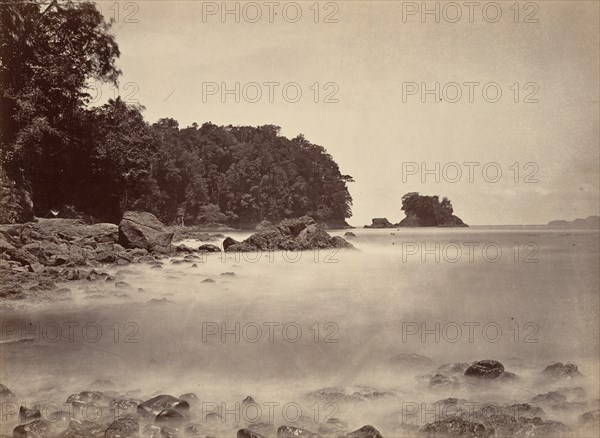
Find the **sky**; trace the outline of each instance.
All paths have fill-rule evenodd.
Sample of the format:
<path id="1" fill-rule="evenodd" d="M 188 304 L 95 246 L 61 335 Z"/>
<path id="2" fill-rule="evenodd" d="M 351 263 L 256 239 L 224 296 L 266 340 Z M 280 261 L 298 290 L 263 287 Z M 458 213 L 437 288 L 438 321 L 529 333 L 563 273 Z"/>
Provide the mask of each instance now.
<path id="1" fill-rule="evenodd" d="M 381 1 L 294 2 L 108 1 L 98 3 L 105 16 L 116 19 L 112 29 L 121 49 L 119 94 L 127 101 L 142 103 L 146 119 L 152 123 L 162 117 L 174 117 L 182 127 L 207 122 L 223 125 L 278 125 L 283 136 L 294 137 L 301 133 L 311 142 L 324 146 L 345 173 L 355 178 L 348 186 L 354 201 L 351 225 L 362 226 L 375 217 L 386 217 L 394 223 L 402 219 L 401 197 L 408 192 L 450 197 L 456 214 L 470 225 L 499 224 L 541 224 L 556 219 L 572 219 L 600 213 L 599 63 L 599 1 L 476 2 L 472 7 L 464 2 L 427 2 L 423 12 L 423 2 Z M 117 92 L 103 87 L 98 102 Z"/>

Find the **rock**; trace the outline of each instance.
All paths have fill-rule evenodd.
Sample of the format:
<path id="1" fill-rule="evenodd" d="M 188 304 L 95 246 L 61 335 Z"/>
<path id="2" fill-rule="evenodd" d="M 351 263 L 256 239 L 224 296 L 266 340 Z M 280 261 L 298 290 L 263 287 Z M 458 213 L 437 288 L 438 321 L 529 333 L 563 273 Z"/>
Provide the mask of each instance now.
<path id="1" fill-rule="evenodd" d="M 228 248 L 233 245 L 235 245 L 241 243 L 237 241 L 230 237 L 226 237 L 223 242 L 223 247 L 226 252 Z"/>
<path id="2" fill-rule="evenodd" d="M 266 438 L 266 437 L 260 434 L 249 429 L 239 429 L 237 433 L 237 438 Z"/>
<path id="3" fill-rule="evenodd" d="M 377 429 L 370 425 L 365 425 L 359 429 L 346 435 L 345 438 L 383 438 L 381 434 Z"/>
<path id="4" fill-rule="evenodd" d="M 109 410 L 116 418 L 135 413 L 139 404 L 137 400 L 129 399 L 112 399 L 109 404 Z"/>
<path id="5" fill-rule="evenodd" d="M 220 276 L 225 277 L 236 277 L 236 274 L 233 272 L 224 272 L 220 274 Z"/>
<path id="6" fill-rule="evenodd" d="M 173 232 L 166 232 L 162 223 L 151 213 L 135 211 L 128 211 L 124 213 L 118 228 L 119 232 L 119 243 L 126 248 L 143 248 L 150 252 L 169 253 L 171 244 L 173 236 Z"/>
<path id="7" fill-rule="evenodd" d="M 67 429 L 61 434 L 61 438 L 101 438 L 105 436 L 106 425 L 95 421 L 73 419 L 69 424 Z"/>
<path id="8" fill-rule="evenodd" d="M 373 218 L 372 221 L 371 225 L 365 225 L 364 229 L 365 228 L 393 228 L 398 226 L 397 224 L 393 224 L 386 218 Z"/>
<path id="9" fill-rule="evenodd" d="M 488 429 L 482 424 L 468 421 L 460 417 L 450 416 L 438 421 L 426 424 L 420 430 L 421 433 L 429 437 L 469 437 L 486 438 L 494 435 L 494 429 Z"/>
<path id="10" fill-rule="evenodd" d="M 567 397 L 561 393 L 554 391 L 543 394 L 539 394 L 532 398 L 532 403 L 550 406 L 565 402 L 567 401 Z"/>
<path id="11" fill-rule="evenodd" d="M 193 252 L 192 248 L 189 248 L 188 246 L 181 244 L 175 247 L 175 252 L 179 253 L 190 254 Z"/>
<path id="12" fill-rule="evenodd" d="M 579 378 L 583 376 L 579 371 L 577 365 L 568 363 L 566 364 L 560 363 L 556 363 L 546 367 L 542 372 L 542 376 L 558 379 L 570 379 Z"/>
<path id="13" fill-rule="evenodd" d="M 23 425 L 17 426 L 13 431 L 13 438 L 39 438 L 49 436 L 50 434 L 52 424 L 48 421 L 44 420 L 37 420 L 30 423 Z"/>
<path id="14" fill-rule="evenodd" d="M 255 230 L 258 231 L 262 231 L 274 225 L 270 222 L 271 221 L 266 220 L 264 220 L 255 226 Z"/>
<path id="15" fill-rule="evenodd" d="M 504 371 L 504 366 L 500 362 L 493 360 L 483 360 L 475 363 L 465 370 L 464 375 L 466 376 L 479 378 L 486 379 L 495 379 L 501 376 Z"/>
<path id="16" fill-rule="evenodd" d="M 501 416 L 495 416 L 487 420 L 488 425 L 488 429 L 493 429 L 498 437 L 537 437 L 541 438 L 554 437 L 562 437 L 571 436 L 571 432 L 569 428 L 562 423 L 557 421 L 543 420 L 538 417 L 531 418 L 519 417 L 517 418 L 510 415 L 505 415 Z"/>
<path id="17" fill-rule="evenodd" d="M 21 423 L 25 423 L 33 421 L 41 418 L 41 413 L 39 409 L 31 409 L 27 408 L 24 406 L 20 406 L 19 413 L 19 418 Z"/>
<path id="18" fill-rule="evenodd" d="M 319 438 L 320 436 L 319 434 L 312 432 L 308 430 L 299 428 L 292 426 L 280 426 L 277 430 L 277 438 L 298 437 Z"/>
<path id="19" fill-rule="evenodd" d="M 214 280 L 210 278 L 207 278 L 203 280 L 202 283 L 215 283 L 215 280 Z"/>
<path id="20" fill-rule="evenodd" d="M 207 252 L 212 253 L 221 252 L 221 249 L 217 246 L 213 244 L 203 244 L 197 249 L 202 252 Z"/>
<path id="21" fill-rule="evenodd" d="M 183 423 L 187 421 L 186 415 L 179 410 L 171 408 L 162 410 L 156 417 L 154 422 L 157 424 L 161 424 L 178 425 Z"/>
<path id="22" fill-rule="evenodd" d="M 230 252 L 264 251 L 277 250 L 306 250 L 322 248 L 352 248 L 352 245 L 340 237 L 332 237 L 325 231 L 317 226 L 314 220 L 311 217 L 306 216 L 296 219 L 287 219 L 282 221 L 276 226 L 270 227 L 254 234 L 242 242 L 237 242 L 230 238 L 226 239 L 223 244 L 225 251 Z"/>
<path id="23" fill-rule="evenodd" d="M 127 416 L 129 417 L 120 418 L 112 422 L 108 428 L 106 429 L 104 437 L 107 438 L 130 438 L 139 437 L 139 420 L 133 416 Z"/>
<path id="24" fill-rule="evenodd" d="M 126 289 L 131 288 L 131 285 L 129 283 L 122 281 L 120 281 L 115 283 L 115 288 L 118 289 Z"/>
<path id="25" fill-rule="evenodd" d="M 189 412 L 190 406 L 188 402 L 169 395 L 159 395 L 140 404 L 137 409 L 138 413 L 143 414 L 149 413 L 155 416 L 157 415 L 166 409 L 174 409 L 184 413 Z"/>
<path id="26" fill-rule="evenodd" d="M 352 232 L 345 232 L 344 237 L 349 238 L 355 238 L 356 236 L 356 234 Z"/>
<path id="27" fill-rule="evenodd" d="M 72 394 L 67 398 L 66 403 L 77 404 L 89 404 L 93 403 L 97 404 L 108 405 L 111 399 L 99 391 L 84 391 L 77 394 Z"/>

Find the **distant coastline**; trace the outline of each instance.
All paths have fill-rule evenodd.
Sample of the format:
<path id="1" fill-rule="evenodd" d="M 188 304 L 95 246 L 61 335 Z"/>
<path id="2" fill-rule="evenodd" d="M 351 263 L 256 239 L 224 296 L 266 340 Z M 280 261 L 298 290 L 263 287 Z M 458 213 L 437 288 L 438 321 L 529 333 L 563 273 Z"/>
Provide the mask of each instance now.
<path id="1" fill-rule="evenodd" d="M 596 215 L 591 215 L 584 219 L 582 218 L 578 218 L 572 221 L 562 220 L 555 220 L 548 222 L 547 226 L 554 227 L 563 227 L 586 228 L 593 228 L 595 229 L 600 228 L 600 216 Z"/>

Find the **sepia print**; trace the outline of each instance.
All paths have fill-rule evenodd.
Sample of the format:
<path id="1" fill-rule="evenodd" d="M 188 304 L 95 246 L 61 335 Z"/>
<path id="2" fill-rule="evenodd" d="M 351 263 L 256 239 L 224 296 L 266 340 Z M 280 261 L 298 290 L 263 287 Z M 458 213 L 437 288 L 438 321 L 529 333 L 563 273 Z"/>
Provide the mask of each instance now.
<path id="1" fill-rule="evenodd" d="M 600 3 L 596 0 L 418 1 L 0 0 L 0 437 L 75 438 L 199 437 L 212 438 L 596 437 L 600 435 L 600 53 Z"/>

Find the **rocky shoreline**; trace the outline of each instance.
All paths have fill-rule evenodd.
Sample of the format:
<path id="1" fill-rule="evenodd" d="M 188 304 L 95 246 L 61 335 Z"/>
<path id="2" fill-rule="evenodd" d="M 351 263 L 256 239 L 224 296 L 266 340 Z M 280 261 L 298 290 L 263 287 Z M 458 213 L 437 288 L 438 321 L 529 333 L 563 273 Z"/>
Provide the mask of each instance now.
<path id="1" fill-rule="evenodd" d="M 368 424 L 354 430 L 348 427 L 347 418 L 329 417 L 317 420 L 307 416 L 278 421 L 270 416 L 268 422 L 242 413 L 261 406 L 252 396 L 231 404 L 226 413 L 218 403 L 210 403 L 191 391 L 177 397 L 169 394 L 155 394 L 143 399 L 133 391 L 119 391 L 111 381 L 97 380 L 88 389 L 67 396 L 64 402 L 53 403 L 65 407 L 49 416 L 42 401 L 27 406 L 10 388 L 0 384 L 0 399 L 5 407 L 5 423 L 14 425 L 12 437 L 61 437 L 66 438 L 89 437 L 121 438 L 126 437 L 194 437 L 281 438 L 301 436 L 315 438 L 383 438 L 380 429 Z M 425 415 L 421 411 L 423 403 L 411 402 L 409 407 L 380 422 L 405 437 L 562 437 L 593 436 L 598 431 L 600 412 L 599 399 L 590 401 L 584 389 L 576 384 L 584 377 L 574 364 L 554 363 L 537 372 L 533 378 L 542 387 L 555 387 L 552 391 L 535 395 L 530 400 L 496 403 L 450 397 L 429 403 Z M 442 364 L 436 368 L 429 358 L 416 354 L 400 354 L 390 359 L 390 364 L 403 374 L 412 371 L 420 385 L 430 391 L 470 387 L 490 390 L 524 384 L 523 378 L 505 370 L 504 365 L 497 360 L 482 360 L 470 363 Z M 328 387 L 305 393 L 302 401 L 308 403 L 332 404 L 337 407 L 364 406 L 370 403 L 388 402 L 399 396 L 394 390 L 382 390 L 366 386 L 352 388 Z M 576 415 L 576 423 L 569 425 L 551 418 L 564 412 Z M 48 388 L 38 391 L 41 396 Z"/>
<path id="2" fill-rule="evenodd" d="M 0 299 L 24 299 L 31 293 L 38 293 L 55 289 L 58 282 L 86 279 L 92 280 L 103 275 L 99 269 L 108 265 L 125 266 L 131 263 L 161 264 L 161 259 L 174 256 L 207 253 L 276 250 L 295 251 L 322 248 L 352 248 L 351 244 L 340 237 L 332 237 L 309 217 L 286 220 L 257 232 L 242 243 L 226 237 L 222 246 L 218 243 L 226 236 L 219 233 L 213 234 L 197 228 L 183 228 L 175 229 L 166 227 L 152 214 L 144 212 L 125 212 L 119 225 L 104 223 L 89 225 L 78 219 L 43 219 L 23 224 L 0 225 L 0 277 L 3 283 L 0 293 Z M 191 237 L 204 243 L 195 249 L 183 245 L 174 246 L 171 242 Z"/>

